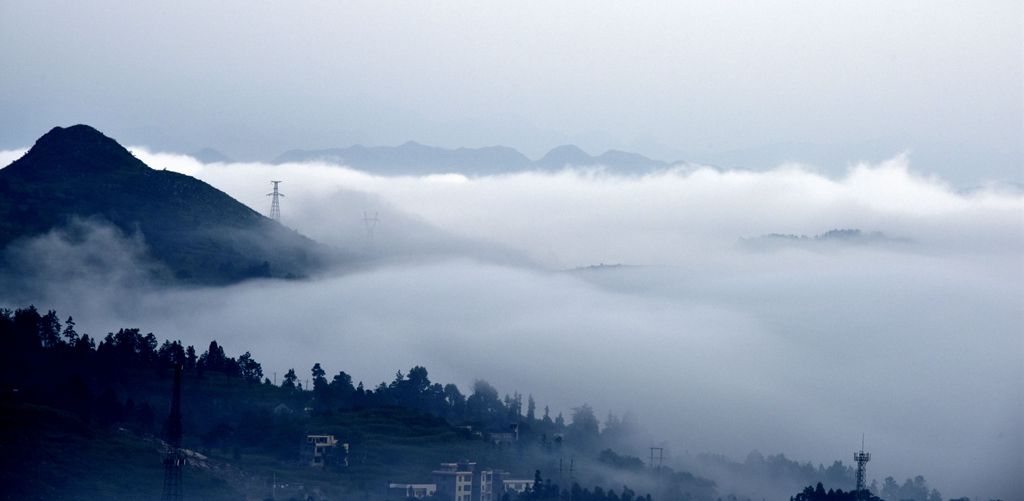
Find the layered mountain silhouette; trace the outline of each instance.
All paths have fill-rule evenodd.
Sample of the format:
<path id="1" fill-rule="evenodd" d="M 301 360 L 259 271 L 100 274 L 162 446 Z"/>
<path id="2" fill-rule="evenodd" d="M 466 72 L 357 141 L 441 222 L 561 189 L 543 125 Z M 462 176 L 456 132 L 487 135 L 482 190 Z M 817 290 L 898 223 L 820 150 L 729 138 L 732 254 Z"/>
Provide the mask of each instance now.
<path id="1" fill-rule="evenodd" d="M 358 145 L 352 147 L 315 150 L 291 150 L 274 159 L 273 163 L 306 162 L 323 162 L 349 166 L 361 170 L 388 175 L 418 175 L 436 173 L 460 173 L 470 175 L 488 175 L 533 170 L 557 170 L 567 167 L 579 167 L 600 166 L 620 172 L 642 173 L 668 166 L 667 162 L 651 159 L 639 154 L 615 150 L 610 150 L 598 156 L 592 156 L 576 146 L 565 145 L 554 148 L 540 159 L 534 161 L 512 148 L 502 146 L 449 149 L 424 145 L 411 141 L 396 147 L 383 146 L 369 147 Z"/>
<path id="2" fill-rule="evenodd" d="M 205 147 L 188 155 L 204 163 L 230 163 L 235 160 L 212 148 Z"/>
<path id="3" fill-rule="evenodd" d="M 43 235 L 81 218 L 108 222 L 127 235 L 141 235 L 152 258 L 159 263 L 165 280 L 203 284 L 224 284 L 255 277 L 298 277 L 307 275 L 325 261 L 326 254 L 319 244 L 265 217 L 208 184 L 189 176 L 173 172 L 153 170 L 112 139 L 85 124 L 65 128 L 57 127 L 42 136 L 24 156 L 0 170 L 0 251 L 22 239 Z"/>
<path id="4" fill-rule="evenodd" d="M 609 150 L 599 156 L 591 156 L 575 145 L 564 145 L 554 148 L 540 159 L 534 162 L 534 166 L 545 170 L 560 169 L 569 166 L 602 166 L 621 171 L 642 172 L 665 167 L 670 163 L 652 159 L 636 153 L 614 150 Z"/>

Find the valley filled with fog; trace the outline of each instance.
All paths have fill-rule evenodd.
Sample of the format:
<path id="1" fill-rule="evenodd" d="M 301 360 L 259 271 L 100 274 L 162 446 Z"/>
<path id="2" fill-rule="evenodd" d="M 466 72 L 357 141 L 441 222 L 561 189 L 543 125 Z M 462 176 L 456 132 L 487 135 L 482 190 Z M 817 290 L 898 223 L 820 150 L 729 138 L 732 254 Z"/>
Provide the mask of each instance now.
<path id="1" fill-rule="evenodd" d="M 66 239 L 58 232 L 11 249 L 32 273 L 30 288 L 4 291 L 4 302 L 33 303 L 80 317 L 80 330 L 98 335 L 129 324 L 190 344 L 216 339 L 224 346 L 251 349 L 268 375 L 292 368 L 304 375 L 315 361 L 330 371 L 344 370 L 371 386 L 414 364 L 429 367 L 432 377 L 469 386 L 475 378 L 485 378 L 503 391 L 528 393 L 554 414 L 588 402 L 602 416 L 632 412 L 644 429 L 637 448 L 664 444 L 673 463 L 708 450 L 742 459 L 751 449 L 819 463 L 849 462 L 863 432 L 873 456 L 870 478 L 924 476 L 944 493 L 1009 497 L 1022 491 L 1024 398 L 1022 322 L 1024 318 L 1024 194 L 1017 187 L 994 184 L 964 191 L 938 178 L 919 175 L 911 157 L 901 155 L 879 164 L 852 165 L 844 176 L 826 177 L 810 166 L 786 165 L 760 172 L 684 166 L 633 176 L 586 168 L 473 177 L 457 174 L 387 177 L 327 164 L 202 163 L 184 155 L 156 153 L 137 147 L 131 151 L 150 166 L 192 175 L 265 214 L 271 179 L 282 180 L 282 224 L 353 257 L 326 273 L 300 280 L 250 281 L 222 288 L 158 287 L 131 270 L 145 265 L 145 242 L 98 225 L 86 238 Z M 860 229 L 841 238 L 813 238 L 836 229 Z"/>

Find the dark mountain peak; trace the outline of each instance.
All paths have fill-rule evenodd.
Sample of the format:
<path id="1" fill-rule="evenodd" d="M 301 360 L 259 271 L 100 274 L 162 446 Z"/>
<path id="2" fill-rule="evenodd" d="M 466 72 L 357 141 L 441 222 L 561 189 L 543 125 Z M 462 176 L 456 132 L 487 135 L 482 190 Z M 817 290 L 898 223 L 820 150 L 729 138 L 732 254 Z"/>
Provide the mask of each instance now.
<path id="1" fill-rule="evenodd" d="M 219 190 L 199 180 L 176 172 L 151 169 L 112 139 L 85 124 L 64 128 L 55 128 L 39 139 L 28 153 L 0 171 L 0 269 L 4 266 L 5 247 L 20 239 L 35 237 L 71 224 L 75 219 L 95 219 L 114 226 L 124 234 L 141 236 L 150 254 L 168 270 L 158 278 L 170 280 L 206 284 L 228 283 L 252 277 L 303 276 L 323 262 L 322 249 L 315 243 L 263 216 Z"/>
<path id="2" fill-rule="evenodd" d="M 16 171 L 29 168 L 64 171 L 71 170 L 87 173 L 148 170 L 147 166 L 114 140 L 88 125 L 79 124 L 68 127 L 55 127 L 38 139 L 30 150 L 20 159 L 11 164 L 10 168 Z"/>
<path id="3" fill-rule="evenodd" d="M 56 126 L 37 140 L 35 145 L 42 145 L 54 143 L 69 142 L 92 143 L 98 144 L 105 143 L 119 146 L 116 141 L 106 136 L 96 129 L 88 125 L 82 124 L 77 124 L 72 126 L 64 127 Z"/>

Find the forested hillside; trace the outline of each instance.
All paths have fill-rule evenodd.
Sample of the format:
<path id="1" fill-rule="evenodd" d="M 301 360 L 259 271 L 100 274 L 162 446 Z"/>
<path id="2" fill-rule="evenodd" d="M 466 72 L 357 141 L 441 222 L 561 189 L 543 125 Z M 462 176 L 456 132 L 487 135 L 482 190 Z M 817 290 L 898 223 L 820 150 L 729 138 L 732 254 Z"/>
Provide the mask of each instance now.
<path id="1" fill-rule="evenodd" d="M 852 483 L 852 469 L 838 461 L 829 468 L 798 463 L 779 456 L 753 455 L 741 464 L 720 456 L 702 455 L 692 461 L 693 473 L 646 463 L 634 442 L 638 426 L 634 418 L 609 414 L 602 424 L 588 404 L 575 407 L 567 419 L 517 392 L 503 395 L 487 381 L 477 380 L 467 394 L 453 383 L 431 382 L 427 368 L 417 366 L 371 388 L 342 370 L 330 374 L 316 361 L 307 374 L 289 370 L 276 385 L 249 351 L 232 357 L 215 339 L 202 351 L 129 327 L 99 337 L 77 331 L 74 318 L 28 308 L 0 311 L 0 403 L 3 409 L 0 442 L 7 464 L 0 474 L 7 499 L 148 499 L 158 496 L 161 487 L 164 426 L 170 400 L 173 366 L 182 366 L 183 447 L 190 453 L 184 482 L 190 498 L 229 499 L 267 495 L 272 489 L 280 499 L 384 498 L 387 481 L 426 482 L 440 463 L 466 459 L 511 472 L 514 477 L 543 479 L 524 500 L 629 501 L 649 492 L 653 499 L 713 500 L 750 489 L 735 489 L 743 484 L 807 485 L 822 481 L 840 486 Z M 306 434 L 331 434 L 350 446 L 348 454 L 317 470 L 300 462 L 300 450 Z M 925 486 L 923 501 L 942 500 L 921 478 L 901 488 L 889 477 L 882 492 L 912 494 L 915 487 Z"/>

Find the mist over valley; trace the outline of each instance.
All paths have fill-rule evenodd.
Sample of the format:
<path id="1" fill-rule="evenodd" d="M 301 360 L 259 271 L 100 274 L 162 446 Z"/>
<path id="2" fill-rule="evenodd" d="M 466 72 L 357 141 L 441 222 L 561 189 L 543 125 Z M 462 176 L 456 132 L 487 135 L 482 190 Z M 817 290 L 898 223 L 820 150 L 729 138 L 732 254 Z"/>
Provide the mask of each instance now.
<path id="1" fill-rule="evenodd" d="M 0 0 L 0 312 L 0 499 L 121 500 L 476 501 L 1024 501 L 1024 5 L 1019 1 L 691 2 L 242 1 Z"/>
<path id="2" fill-rule="evenodd" d="M 1022 237 L 1018 226 L 1023 196 L 994 189 L 960 193 L 938 179 L 917 176 L 905 156 L 876 165 L 858 165 L 836 180 L 791 164 L 765 172 L 721 171 L 705 167 L 669 168 L 642 175 L 622 175 L 588 167 L 471 177 L 458 174 L 386 177 L 323 163 L 202 163 L 192 157 L 130 148 L 144 163 L 197 178 L 258 210 L 267 206 L 267 179 L 283 179 L 282 222 L 345 257 L 293 280 L 253 279 L 216 287 L 166 283 L 147 273 L 154 245 L 142 229 L 126 233 L 98 216 L 15 241 L 4 253 L 28 286 L 4 290 L 4 304 L 37 304 L 74 314 L 80 330 L 97 334 L 133 325 L 200 347 L 210 339 L 257 354 L 268 376 L 320 362 L 329 371 L 342 369 L 372 385 L 404 367 L 427 366 L 433 377 L 467 386 L 480 377 L 507 391 L 529 392 L 538 402 L 566 415 L 577 405 L 590 404 L 599 415 L 630 413 L 642 427 L 632 446 L 638 456 L 649 443 L 666 447 L 674 464 L 692 466 L 698 454 L 710 452 L 741 459 L 754 449 L 828 465 L 861 431 L 870 436 L 875 468 L 899 479 L 923 473 L 939 490 L 990 488 L 1009 493 L 1018 489 L 1013 473 L 1021 463 L 1019 332 Z M 750 248 L 747 238 L 782 240 L 784 245 Z M 822 234 L 817 237 L 756 237 L 776 232 Z M 962 462 L 942 456 L 954 446 Z"/>

